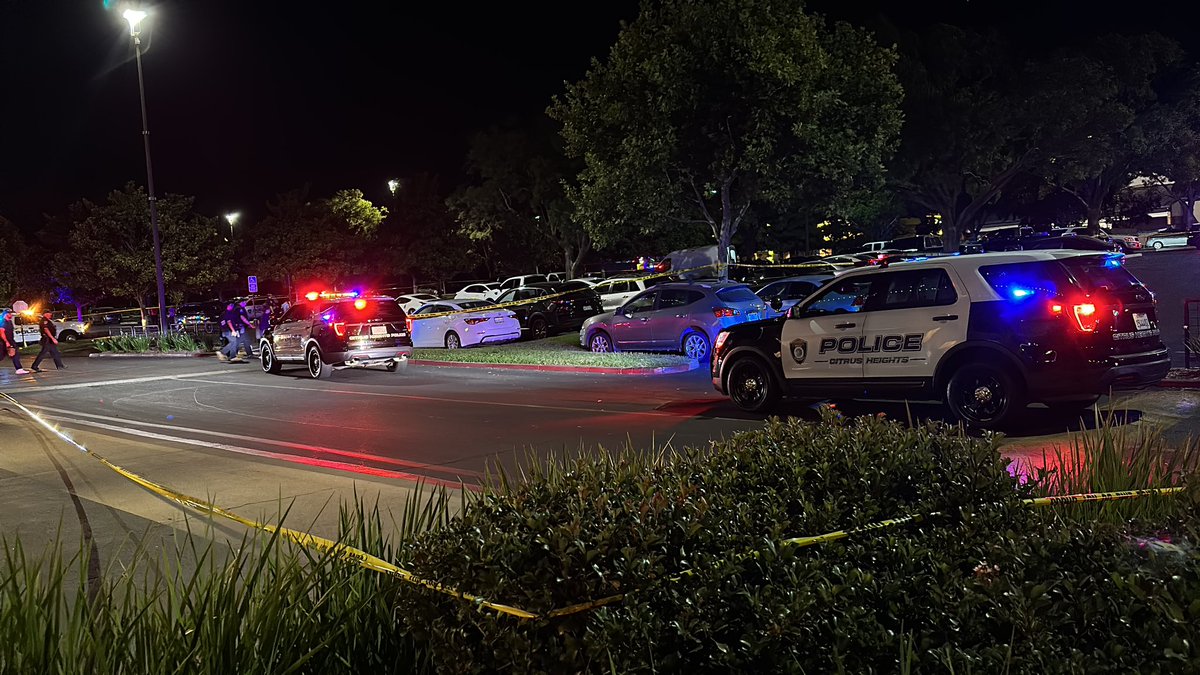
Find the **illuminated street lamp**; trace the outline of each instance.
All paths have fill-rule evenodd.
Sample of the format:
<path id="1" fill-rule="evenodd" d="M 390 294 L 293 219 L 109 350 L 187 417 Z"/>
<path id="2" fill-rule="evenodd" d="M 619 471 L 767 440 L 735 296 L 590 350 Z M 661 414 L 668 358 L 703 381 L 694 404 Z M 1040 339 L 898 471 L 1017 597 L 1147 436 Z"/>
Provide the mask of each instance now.
<path id="1" fill-rule="evenodd" d="M 228 222 L 230 226 L 231 236 L 230 234 L 231 241 L 234 234 L 234 227 L 236 222 L 240 217 L 240 212 L 229 212 L 224 215 L 224 217 Z"/>
<path id="2" fill-rule="evenodd" d="M 390 179 L 387 183 L 389 189 L 393 197 L 397 194 L 396 193 L 400 186 L 400 181 L 397 179 Z"/>
<path id="3" fill-rule="evenodd" d="M 130 33 L 135 49 L 141 110 L 147 179 L 148 198 L 153 240 L 157 294 L 159 332 L 164 334 L 166 327 L 166 306 L 160 233 L 152 167 L 143 71 L 141 58 L 142 52 L 140 34 L 137 27 L 147 15 L 146 11 L 126 9 L 122 15 L 129 25 Z"/>

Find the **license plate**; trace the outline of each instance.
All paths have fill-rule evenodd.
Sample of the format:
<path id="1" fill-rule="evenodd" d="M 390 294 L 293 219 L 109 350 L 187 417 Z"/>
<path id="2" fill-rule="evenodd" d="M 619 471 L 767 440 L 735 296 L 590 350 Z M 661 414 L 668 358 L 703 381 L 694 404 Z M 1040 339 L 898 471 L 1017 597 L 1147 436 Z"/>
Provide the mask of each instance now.
<path id="1" fill-rule="evenodd" d="M 388 326 L 371 326 L 371 335 L 386 335 L 388 332 Z"/>
<path id="2" fill-rule="evenodd" d="M 757 320 L 760 318 L 760 314 L 757 312 L 751 312 L 746 316 L 748 316 L 748 320 L 752 321 Z"/>
<path id="3" fill-rule="evenodd" d="M 1143 313 L 1133 313 L 1133 319 L 1136 330 L 1148 330 L 1151 328 L 1151 324 L 1147 314 Z"/>

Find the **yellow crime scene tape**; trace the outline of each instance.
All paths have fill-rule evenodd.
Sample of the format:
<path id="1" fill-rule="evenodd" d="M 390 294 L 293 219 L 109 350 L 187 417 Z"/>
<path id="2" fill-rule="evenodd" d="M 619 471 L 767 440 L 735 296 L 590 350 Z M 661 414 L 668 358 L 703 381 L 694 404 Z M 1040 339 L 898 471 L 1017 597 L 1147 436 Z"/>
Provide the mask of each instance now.
<path id="1" fill-rule="evenodd" d="M 108 468 L 154 494 L 205 514 L 219 516 L 266 533 L 277 534 L 309 548 L 334 554 L 337 558 L 354 563 L 366 569 L 390 575 L 401 580 L 469 603 L 478 607 L 523 620 L 550 619 L 577 614 L 622 601 L 628 595 L 623 593 L 558 608 L 541 614 L 517 607 L 496 602 L 421 577 L 392 563 L 355 547 L 307 533 L 245 518 L 207 501 L 186 495 L 144 478 L 113 463 L 69 436 L 6 393 L 0 391 L 0 396 L 60 439 L 101 463 Z M 946 515 L 940 511 L 927 514 L 909 515 L 818 535 L 781 540 L 780 545 L 804 547 L 832 542 L 850 537 L 921 522 Z M 1023 499 L 1022 504 L 1036 507 L 1133 499 L 1147 496 L 1176 494 L 1183 491 L 1184 487 L 1167 487 L 1112 492 L 1090 493 Z M 686 570 L 666 580 L 675 582 L 695 574 L 696 570 Z M 761 555 L 757 552 L 733 556 L 737 560 Z"/>
<path id="2" fill-rule="evenodd" d="M 617 601 L 621 597 L 615 596 L 577 604 L 553 610 L 543 615 L 513 606 L 491 601 L 420 577 L 409 571 L 360 549 L 307 533 L 249 519 L 224 509 L 208 501 L 189 496 L 149 480 L 113 463 L 69 436 L 6 393 L 0 391 L 0 397 L 23 412 L 32 420 L 84 454 L 95 459 L 113 471 L 152 493 L 186 507 L 208 515 L 218 516 L 264 532 L 278 534 L 303 546 L 332 554 L 343 560 L 352 562 L 366 569 L 390 575 L 401 580 L 456 598 L 488 610 L 525 620 L 560 617 L 582 612 Z"/>

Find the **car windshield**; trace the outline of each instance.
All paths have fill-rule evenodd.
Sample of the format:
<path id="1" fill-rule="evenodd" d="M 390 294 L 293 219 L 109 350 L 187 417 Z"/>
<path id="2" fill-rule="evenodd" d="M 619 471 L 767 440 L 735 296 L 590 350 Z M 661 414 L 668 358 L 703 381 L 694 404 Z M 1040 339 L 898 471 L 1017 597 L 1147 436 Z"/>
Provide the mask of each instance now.
<path id="1" fill-rule="evenodd" d="M 1101 290 L 1118 290 L 1141 285 L 1139 281 L 1121 265 L 1117 258 L 1095 257 L 1091 256 L 1064 260 L 1063 263 L 1079 283 L 1083 286 L 1085 291 L 1089 293 Z"/>

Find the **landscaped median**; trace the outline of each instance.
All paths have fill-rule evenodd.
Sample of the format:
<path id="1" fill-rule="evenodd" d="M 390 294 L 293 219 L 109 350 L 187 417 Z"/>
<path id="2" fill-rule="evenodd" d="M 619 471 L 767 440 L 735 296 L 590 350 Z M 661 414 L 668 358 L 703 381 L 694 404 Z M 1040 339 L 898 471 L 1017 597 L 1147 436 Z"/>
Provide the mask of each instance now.
<path id="1" fill-rule="evenodd" d="M 1023 478 L 1011 475 L 994 439 L 970 438 L 944 426 L 912 428 L 873 417 L 845 420 L 831 413 L 818 424 L 773 421 L 763 429 L 698 448 L 588 453 L 526 465 L 521 481 L 500 474 L 478 494 L 463 494 L 461 504 L 438 492 L 397 515 L 371 510 L 369 495 L 343 512 L 340 542 L 355 550 L 299 549 L 294 539 L 266 531 L 215 551 L 181 545 L 180 555 L 233 562 L 197 565 L 194 573 L 179 573 L 153 552 L 126 566 L 107 566 L 97 588 L 85 583 L 88 556 L 72 541 L 66 554 L 38 560 L 9 540 L 0 566 L 0 662 L 16 672 L 231 673 L 413 672 L 634 673 L 695 671 L 729 673 L 823 672 L 1195 672 L 1200 664 L 1200 492 L 1197 444 L 1179 444 L 1139 428 L 1128 432 L 1105 425 L 1047 462 L 1048 470 Z M 1171 485 L 1182 491 L 1101 503 L 1030 504 L 1032 496 Z M 855 535 L 811 545 L 807 536 L 854 528 Z"/>
<path id="2" fill-rule="evenodd" d="M 413 361 L 414 365 L 454 365 L 539 370 L 609 373 L 623 374 L 680 372 L 697 368 L 697 362 L 677 354 L 662 354 L 638 352 L 606 353 L 594 353 L 581 348 L 577 334 L 571 333 L 533 341 L 450 350 L 444 349 L 414 349 Z"/>

